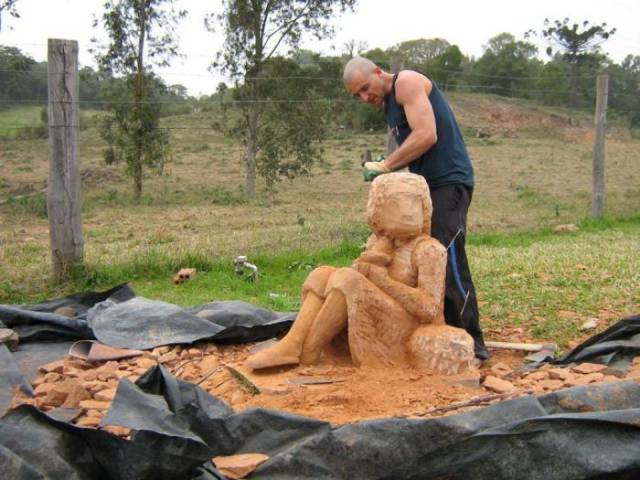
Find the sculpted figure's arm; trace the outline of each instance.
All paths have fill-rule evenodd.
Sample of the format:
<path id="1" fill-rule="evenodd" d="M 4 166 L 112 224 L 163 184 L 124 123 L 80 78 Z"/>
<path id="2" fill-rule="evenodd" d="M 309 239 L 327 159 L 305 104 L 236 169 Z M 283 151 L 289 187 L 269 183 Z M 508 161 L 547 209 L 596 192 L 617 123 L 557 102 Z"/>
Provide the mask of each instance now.
<path id="1" fill-rule="evenodd" d="M 418 270 L 418 284 L 415 288 L 395 280 L 389 276 L 386 269 L 375 265 L 366 264 L 360 266 L 359 271 L 378 287 L 395 300 L 410 314 L 416 317 L 423 323 L 432 323 L 436 320 L 440 310 L 445 286 L 446 264 L 447 258 L 446 250 L 438 244 L 425 242 L 421 242 L 414 251 L 413 259 Z"/>
<path id="2" fill-rule="evenodd" d="M 358 269 L 358 264 L 365 262 L 366 263 L 371 263 L 383 267 L 387 266 L 391 262 L 392 258 L 391 255 L 393 251 L 393 243 L 389 238 L 385 237 L 378 238 L 375 234 L 371 234 L 367 241 L 366 249 L 355 261 L 351 268 Z"/>
<path id="3" fill-rule="evenodd" d="M 395 84 L 396 98 L 397 102 L 403 106 L 410 127 L 412 131 L 400 147 L 387 157 L 384 163 L 391 170 L 402 168 L 430 149 L 437 141 L 435 116 L 428 95 L 432 87 L 431 81 L 419 73 L 411 71 L 404 71 L 398 77 Z"/>

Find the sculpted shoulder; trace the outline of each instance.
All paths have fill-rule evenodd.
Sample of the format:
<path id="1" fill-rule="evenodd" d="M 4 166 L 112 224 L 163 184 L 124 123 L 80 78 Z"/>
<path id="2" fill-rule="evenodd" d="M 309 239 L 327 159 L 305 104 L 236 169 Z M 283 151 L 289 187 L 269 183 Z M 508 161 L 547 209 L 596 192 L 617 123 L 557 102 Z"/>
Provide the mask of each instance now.
<path id="1" fill-rule="evenodd" d="M 416 244 L 413 253 L 413 257 L 415 261 L 419 261 L 425 258 L 444 260 L 446 263 L 447 249 L 437 240 L 435 238 L 424 235 L 420 239 Z"/>

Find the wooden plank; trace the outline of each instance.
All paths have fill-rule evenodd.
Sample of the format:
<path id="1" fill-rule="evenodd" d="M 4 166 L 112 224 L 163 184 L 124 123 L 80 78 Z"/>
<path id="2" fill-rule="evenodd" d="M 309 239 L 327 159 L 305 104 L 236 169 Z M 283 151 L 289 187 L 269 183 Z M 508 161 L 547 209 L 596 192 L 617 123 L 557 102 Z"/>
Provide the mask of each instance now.
<path id="1" fill-rule="evenodd" d="M 241 389 L 252 395 L 256 395 L 260 393 L 260 389 L 245 375 L 235 368 L 229 365 L 224 365 L 230 373 L 238 382 Z"/>
<path id="2" fill-rule="evenodd" d="M 544 349 L 556 351 L 557 350 L 557 346 L 553 344 L 546 344 L 524 343 L 501 342 L 497 341 L 486 341 L 485 345 L 490 348 L 508 349 L 525 351 L 530 352 L 537 352 Z"/>

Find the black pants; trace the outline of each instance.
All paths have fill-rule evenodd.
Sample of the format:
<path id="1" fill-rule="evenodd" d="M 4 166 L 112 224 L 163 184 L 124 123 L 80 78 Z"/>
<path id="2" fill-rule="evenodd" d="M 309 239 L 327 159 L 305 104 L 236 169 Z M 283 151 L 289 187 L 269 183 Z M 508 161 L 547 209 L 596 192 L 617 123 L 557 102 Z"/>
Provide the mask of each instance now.
<path id="1" fill-rule="evenodd" d="M 433 207 L 431 235 L 442 243 L 447 249 L 448 256 L 446 278 L 445 300 L 444 311 L 446 323 L 452 326 L 463 328 L 473 337 L 476 355 L 481 358 L 486 358 L 486 350 L 480 325 L 476 294 L 468 264 L 465 248 L 467 217 L 468 209 L 472 198 L 473 188 L 460 184 L 454 184 L 434 188 L 430 190 Z"/>

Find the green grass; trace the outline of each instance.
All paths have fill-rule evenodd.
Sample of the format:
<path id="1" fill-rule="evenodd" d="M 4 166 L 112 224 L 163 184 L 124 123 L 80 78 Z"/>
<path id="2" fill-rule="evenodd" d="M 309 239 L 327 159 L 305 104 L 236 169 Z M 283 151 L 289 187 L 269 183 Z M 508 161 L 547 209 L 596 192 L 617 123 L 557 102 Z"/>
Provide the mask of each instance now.
<path id="1" fill-rule="evenodd" d="M 565 348 L 582 334 L 578 327 L 590 317 L 600 318 L 600 330 L 623 317 L 640 311 L 640 215 L 581 221 L 579 232 L 559 234 L 547 230 L 470 235 L 468 253 L 479 299 L 482 323 L 490 338 L 501 338 L 499 331 L 520 326 L 527 338 L 556 342 Z M 347 266 L 359 255 L 365 236 L 357 233 L 351 239 L 329 248 L 300 250 L 277 254 L 259 254 L 249 259 L 259 267 L 260 277 L 255 284 L 235 274 L 231 258 L 213 259 L 194 252 L 173 258 L 155 250 L 124 264 L 95 265 L 89 264 L 62 292 L 51 285 L 47 290 L 26 295 L 12 287 L 10 282 L 0 283 L 0 302 L 9 303 L 41 300 L 64 292 L 107 289 L 117 284 L 128 282 L 139 295 L 185 306 L 192 306 L 215 300 L 244 300 L 273 310 L 292 311 L 299 308 L 301 286 L 310 271 L 320 265 Z M 180 267 L 196 267 L 199 272 L 195 279 L 182 285 L 172 284 L 172 276 Z"/>
<path id="2" fill-rule="evenodd" d="M 564 346 L 581 334 L 578 327 L 589 318 L 598 317 L 602 329 L 621 317 L 640 312 L 640 214 L 619 219 L 609 218 L 581 222 L 580 232 L 556 234 L 548 230 L 507 234 L 486 234 L 471 238 L 469 249 L 472 269 L 481 302 L 481 315 L 487 328 L 500 330 L 510 326 L 521 326 L 531 337 L 556 342 Z"/>
<path id="3" fill-rule="evenodd" d="M 41 106 L 34 106 L 14 107 L 0 110 L 0 140 L 22 138 L 26 139 L 33 138 L 42 138 L 46 137 L 42 119 L 44 114 L 46 118 L 46 104 Z M 80 123 L 81 129 L 96 125 L 96 115 L 101 115 L 101 111 L 83 110 L 80 114 Z"/>
<path id="4" fill-rule="evenodd" d="M 0 110 L 0 138 L 14 138 L 19 130 L 17 129 L 32 127 L 39 125 L 41 122 L 41 112 L 43 107 L 33 106 L 13 108 L 4 110 Z"/>
<path id="5" fill-rule="evenodd" d="M 259 267 L 259 278 L 257 282 L 249 282 L 247 275 L 239 276 L 235 274 L 232 259 L 225 259 L 211 264 L 208 270 L 200 273 L 193 281 L 180 285 L 173 285 L 170 278 L 166 276 L 153 280 L 133 281 L 132 285 L 138 294 L 151 298 L 161 298 L 170 302 L 186 306 L 191 306 L 213 300 L 244 300 L 273 310 L 288 311 L 299 309 L 300 299 L 300 287 L 311 270 L 320 265 L 349 266 L 361 250 L 361 243 L 353 241 L 343 243 L 334 248 L 323 249 L 314 252 L 298 251 L 277 255 L 260 255 L 248 259 Z"/>
<path id="6" fill-rule="evenodd" d="M 214 300 L 233 299 L 245 300 L 268 308 L 280 310 L 290 310 L 299 308 L 300 286 L 310 271 L 320 265 L 348 266 L 361 251 L 365 238 L 357 236 L 350 241 L 345 241 L 334 247 L 311 251 L 299 250 L 277 255 L 262 254 L 249 258 L 251 262 L 259 266 L 259 280 L 251 283 L 246 276 L 235 275 L 232 258 L 213 259 L 197 253 L 185 254 L 178 258 L 165 255 L 155 250 L 150 250 L 144 255 L 124 264 L 94 265 L 90 263 L 75 273 L 70 283 L 61 290 L 52 284 L 44 291 L 25 295 L 13 288 L 9 282 L 0 283 L 0 303 L 22 303 L 38 301 L 66 292 L 107 289 L 119 283 L 130 283 L 138 294 L 150 298 L 159 299 L 185 306 L 190 306 Z M 172 281 L 173 274 L 182 267 L 197 268 L 199 272 L 195 279 L 182 285 L 175 285 Z"/>

